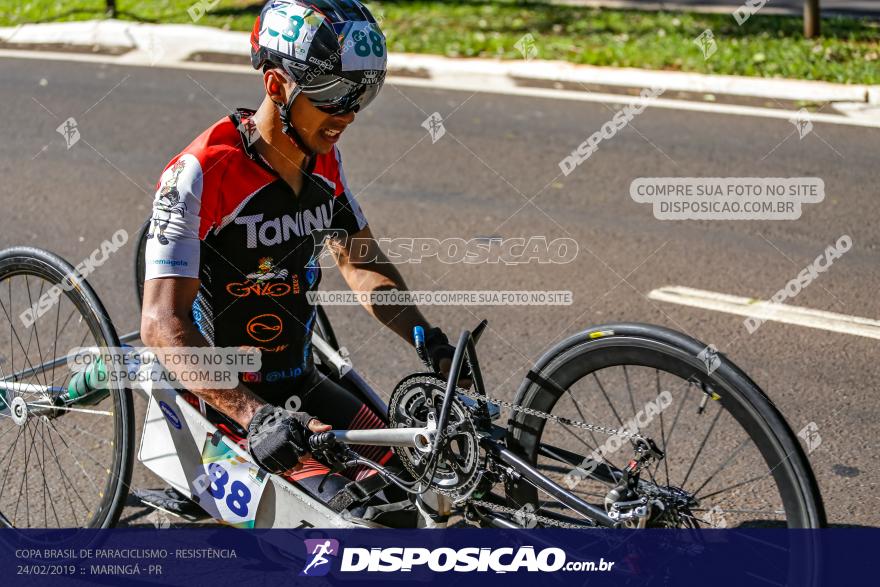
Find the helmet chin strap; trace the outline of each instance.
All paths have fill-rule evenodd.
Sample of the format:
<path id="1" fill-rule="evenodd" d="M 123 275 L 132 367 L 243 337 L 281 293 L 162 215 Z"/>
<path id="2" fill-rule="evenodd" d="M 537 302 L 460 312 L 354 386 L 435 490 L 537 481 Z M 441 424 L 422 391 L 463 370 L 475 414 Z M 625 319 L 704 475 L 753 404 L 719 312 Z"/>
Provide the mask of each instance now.
<path id="1" fill-rule="evenodd" d="M 282 132 L 288 136 L 305 156 L 308 159 L 314 155 L 314 151 L 308 147 L 303 139 L 296 129 L 290 117 L 291 109 L 294 101 L 301 91 L 298 85 L 292 92 L 288 101 L 284 104 L 275 102 L 282 125 Z"/>

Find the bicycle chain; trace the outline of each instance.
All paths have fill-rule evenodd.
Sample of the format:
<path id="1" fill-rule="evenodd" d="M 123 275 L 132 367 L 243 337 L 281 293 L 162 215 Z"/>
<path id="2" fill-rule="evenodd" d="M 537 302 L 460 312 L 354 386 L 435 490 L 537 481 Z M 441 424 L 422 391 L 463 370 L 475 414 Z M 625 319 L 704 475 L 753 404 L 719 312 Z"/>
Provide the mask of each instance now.
<path id="1" fill-rule="evenodd" d="M 547 413 L 531 408 L 521 406 L 502 400 L 492 398 L 487 395 L 481 395 L 474 392 L 464 390 L 460 388 L 456 388 L 457 393 L 478 401 L 484 401 L 500 405 L 509 409 L 514 412 L 525 413 L 523 414 L 539 417 L 546 420 L 553 420 L 563 424 L 591 431 L 599 432 L 611 436 L 619 436 L 647 441 L 645 437 L 639 434 L 629 433 L 619 429 L 604 427 L 562 417 Z"/>
<path id="2" fill-rule="evenodd" d="M 576 529 L 595 528 L 595 524 L 588 524 L 580 525 L 563 522 L 531 512 L 523 514 L 521 509 L 516 509 L 506 506 L 480 500 L 469 500 L 468 503 L 475 506 L 484 507 L 493 511 L 514 516 L 526 516 L 544 524 L 562 528 Z"/>

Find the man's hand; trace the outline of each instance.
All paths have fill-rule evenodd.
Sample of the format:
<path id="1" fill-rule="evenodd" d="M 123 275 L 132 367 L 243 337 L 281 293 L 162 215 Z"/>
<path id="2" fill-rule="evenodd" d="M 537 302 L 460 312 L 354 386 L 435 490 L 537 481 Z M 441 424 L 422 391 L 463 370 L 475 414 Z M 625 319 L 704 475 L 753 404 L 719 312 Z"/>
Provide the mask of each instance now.
<path id="1" fill-rule="evenodd" d="M 329 431 L 332 427 L 303 412 L 294 412 L 266 404 L 253 415 L 248 430 L 248 445 L 250 454 L 258 466 L 274 474 L 281 474 L 293 468 L 301 461 L 310 458 L 308 440 L 312 433 Z"/>
<path id="2" fill-rule="evenodd" d="M 435 327 L 428 330 L 425 337 L 425 346 L 430 360 L 435 370 L 441 374 L 448 380 L 455 348 L 449 344 L 446 336 L 440 328 Z M 472 382 L 466 360 L 460 372 L 458 382 L 458 386 L 466 389 L 470 388 Z"/>
<path id="3" fill-rule="evenodd" d="M 321 421 L 316 418 L 312 418 L 309 422 L 308 425 L 309 430 L 313 433 L 318 433 L 330 431 L 332 428 L 330 425 L 322 423 Z"/>

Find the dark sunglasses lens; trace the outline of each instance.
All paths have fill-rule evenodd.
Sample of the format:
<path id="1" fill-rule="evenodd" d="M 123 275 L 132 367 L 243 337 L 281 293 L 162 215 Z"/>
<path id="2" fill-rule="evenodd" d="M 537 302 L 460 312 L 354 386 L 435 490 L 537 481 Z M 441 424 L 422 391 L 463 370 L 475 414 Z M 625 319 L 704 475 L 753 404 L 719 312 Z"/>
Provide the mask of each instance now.
<path id="1" fill-rule="evenodd" d="M 378 94 L 382 84 L 372 84 L 368 85 L 352 84 L 345 89 L 349 90 L 343 95 L 330 98 L 325 91 L 324 95 L 319 97 L 308 92 L 305 92 L 315 107 L 324 112 L 331 115 L 339 115 L 351 112 L 358 112 L 367 106 Z"/>

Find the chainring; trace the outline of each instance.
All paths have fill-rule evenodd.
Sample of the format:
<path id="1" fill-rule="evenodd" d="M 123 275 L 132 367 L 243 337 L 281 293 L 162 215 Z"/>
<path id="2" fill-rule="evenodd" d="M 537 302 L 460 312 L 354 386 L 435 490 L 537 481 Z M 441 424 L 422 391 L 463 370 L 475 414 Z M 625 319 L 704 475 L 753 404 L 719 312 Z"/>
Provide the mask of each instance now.
<path id="1" fill-rule="evenodd" d="M 469 495 L 480 479 L 480 453 L 476 431 L 471 418 L 470 409 L 456 396 L 452 403 L 446 429 L 451 431 L 441 444 L 435 457 L 439 459 L 430 481 L 431 489 L 451 497 L 456 501 Z M 390 398 L 388 417 L 391 428 L 428 426 L 430 412 L 435 422 L 439 421 L 440 412 L 446 389 L 446 381 L 429 374 L 415 374 L 407 377 L 397 384 Z M 426 467 L 431 461 L 431 457 L 412 447 L 400 447 L 395 450 L 407 471 L 417 479 L 426 474 Z"/>

